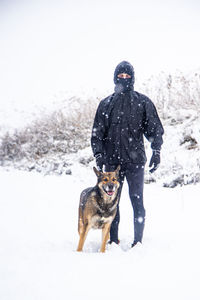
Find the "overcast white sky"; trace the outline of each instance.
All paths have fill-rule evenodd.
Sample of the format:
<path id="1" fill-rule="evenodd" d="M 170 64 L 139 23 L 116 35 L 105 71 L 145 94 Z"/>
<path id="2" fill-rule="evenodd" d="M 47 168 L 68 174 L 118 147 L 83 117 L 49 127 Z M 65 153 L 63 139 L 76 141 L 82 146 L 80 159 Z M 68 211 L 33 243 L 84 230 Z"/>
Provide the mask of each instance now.
<path id="1" fill-rule="evenodd" d="M 93 88 L 101 90 L 113 90 L 113 74 L 116 64 L 123 60 L 127 60 L 133 64 L 137 77 L 140 81 L 146 76 L 157 73 L 163 70 L 169 72 L 179 69 L 187 72 L 200 68 L 200 1 L 196 0 L 169 1 L 143 0 L 112 0 L 83 0 L 57 0 L 53 1 L 37 0 L 0 0 L 0 97 L 1 105 L 8 101 L 34 101 L 38 102 L 68 90 L 78 91 L 85 89 L 92 93 Z"/>

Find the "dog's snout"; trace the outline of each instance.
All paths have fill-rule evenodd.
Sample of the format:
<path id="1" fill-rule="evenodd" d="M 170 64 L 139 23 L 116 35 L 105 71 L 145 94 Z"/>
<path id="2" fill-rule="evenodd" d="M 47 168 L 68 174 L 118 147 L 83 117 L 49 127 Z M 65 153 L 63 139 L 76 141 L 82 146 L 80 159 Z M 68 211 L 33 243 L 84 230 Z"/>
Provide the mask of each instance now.
<path id="1" fill-rule="evenodd" d="M 112 184 L 108 184 L 108 186 L 109 190 L 113 190 L 114 185 Z"/>

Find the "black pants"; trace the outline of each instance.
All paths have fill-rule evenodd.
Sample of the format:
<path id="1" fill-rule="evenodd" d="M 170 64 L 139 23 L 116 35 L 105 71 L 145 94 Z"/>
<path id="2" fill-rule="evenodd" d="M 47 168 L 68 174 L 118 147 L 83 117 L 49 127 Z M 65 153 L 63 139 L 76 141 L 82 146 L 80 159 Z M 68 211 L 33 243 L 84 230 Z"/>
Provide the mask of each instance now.
<path id="1" fill-rule="evenodd" d="M 137 243 L 138 241 L 142 242 L 143 233 L 145 221 L 145 210 L 143 204 L 143 197 L 144 175 L 144 165 L 138 164 L 133 164 L 129 163 L 127 164 L 121 165 L 120 176 L 119 175 L 120 187 L 120 195 L 121 197 L 121 192 L 123 185 L 124 180 L 126 177 L 128 184 L 129 190 L 129 194 L 133 209 L 134 215 L 134 239 Z M 115 218 L 112 223 L 110 233 L 110 240 L 118 243 L 118 228 L 120 220 L 119 205 L 118 203 L 117 212 Z M 106 165 L 105 170 L 106 172 L 113 171 L 117 168 L 117 166 L 111 165 Z"/>

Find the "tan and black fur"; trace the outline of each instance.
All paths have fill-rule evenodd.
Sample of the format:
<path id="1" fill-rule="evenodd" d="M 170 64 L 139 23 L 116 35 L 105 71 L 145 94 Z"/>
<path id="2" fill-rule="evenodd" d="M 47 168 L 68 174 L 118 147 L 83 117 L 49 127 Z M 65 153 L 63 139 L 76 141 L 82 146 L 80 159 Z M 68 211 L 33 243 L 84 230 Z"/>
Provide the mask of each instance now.
<path id="1" fill-rule="evenodd" d="M 106 244 L 109 237 L 110 227 L 113 220 L 116 214 L 119 197 L 119 190 L 120 184 L 118 180 L 120 165 L 114 172 L 100 172 L 94 167 L 94 171 L 97 176 L 98 180 L 96 186 L 83 190 L 80 197 L 79 211 L 78 230 L 80 237 L 78 246 L 77 251 L 82 251 L 85 240 L 88 233 L 91 228 L 98 229 L 102 229 L 102 242 L 100 252 L 105 252 Z"/>

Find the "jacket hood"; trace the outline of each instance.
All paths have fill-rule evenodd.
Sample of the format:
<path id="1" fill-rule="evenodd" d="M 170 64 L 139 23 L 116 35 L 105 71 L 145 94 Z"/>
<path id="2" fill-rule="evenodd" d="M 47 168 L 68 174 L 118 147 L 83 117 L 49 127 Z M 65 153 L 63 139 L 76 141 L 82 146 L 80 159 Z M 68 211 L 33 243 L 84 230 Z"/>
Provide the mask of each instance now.
<path id="1" fill-rule="evenodd" d="M 127 61 L 123 61 L 117 65 L 114 74 L 114 81 L 115 85 L 116 85 L 120 83 L 127 82 L 128 86 L 133 88 L 134 82 L 135 82 L 134 69 L 132 65 L 128 62 Z M 120 73 L 126 73 L 130 75 L 132 77 L 129 79 L 121 79 L 117 77 Z"/>

